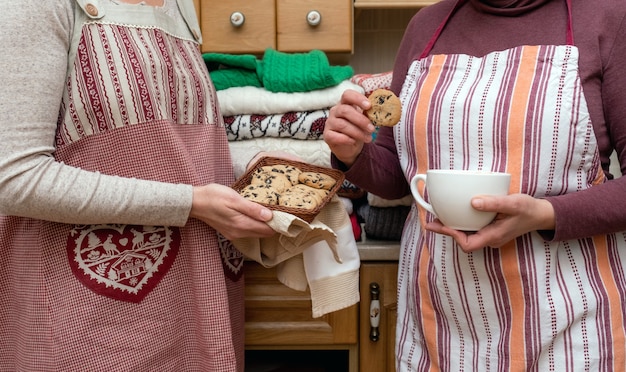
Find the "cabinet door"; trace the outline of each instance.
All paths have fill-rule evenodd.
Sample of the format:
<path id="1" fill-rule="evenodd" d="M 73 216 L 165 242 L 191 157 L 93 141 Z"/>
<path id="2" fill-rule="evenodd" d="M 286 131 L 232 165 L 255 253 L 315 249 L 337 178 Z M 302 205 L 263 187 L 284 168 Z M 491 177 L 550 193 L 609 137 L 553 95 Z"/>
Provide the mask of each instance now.
<path id="1" fill-rule="evenodd" d="M 395 326 L 397 318 L 397 270 L 398 266 L 396 262 L 389 262 L 375 263 L 363 262 L 360 273 L 360 294 L 361 298 L 360 315 L 359 360 L 360 371 L 365 372 L 375 371 L 384 372 L 395 372 Z M 378 329 L 371 325 L 376 323 L 376 317 L 378 317 Z M 371 306 L 378 301 L 378 306 Z"/>
<path id="2" fill-rule="evenodd" d="M 261 53 L 267 48 L 276 48 L 276 21 L 275 0 L 257 0 L 253 1 L 239 0 L 218 1 L 214 0 L 200 0 L 200 19 L 203 39 L 202 52 L 237 53 Z"/>
<path id="3" fill-rule="evenodd" d="M 312 305 L 309 291 L 300 292 L 287 287 L 277 280 L 275 268 L 265 268 L 255 262 L 247 261 L 245 265 L 245 318 L 246 346 L 276 346 L 285 345 L 297 350 L 304 345 L 356 345 L 358 328 L 358 304 L 323 316 L 319 318 L 312 318 Z"/>
<path id="4" fill-rule="evenodd" d="M 353 43 L 353 5 L 352 0 L 277 0 L 277 49 L 285 52 L 303 52 L 318 48 L 327 52 L 351 52 Z"/>

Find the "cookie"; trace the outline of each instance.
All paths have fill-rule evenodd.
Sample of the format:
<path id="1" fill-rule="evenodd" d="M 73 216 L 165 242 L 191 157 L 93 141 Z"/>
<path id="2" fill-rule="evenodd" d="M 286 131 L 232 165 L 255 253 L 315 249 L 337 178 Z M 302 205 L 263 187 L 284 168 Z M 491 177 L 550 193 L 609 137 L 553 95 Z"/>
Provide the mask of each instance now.
<path id="1" fill-rule="evenodd" d="M 250 184 L 255 185 L 263 185 L 271 187 L 276 192 L 280 193 L 292 185 L 291 181 L 289 179 L 286 175 L 281 173 L 268 171 L 260 168 L 253 172 L 251 179 Z"/>
<path id="2" fill-rule="evenodd" d="M 302 183 L 293 186 L 291 189 L 299 190 L 304 193 L 313 195 L 318 198 L 319 198 L 320 202 L 330 193 L 328 189 L 322 189 L 309 186 Z"/>
<path id="3" fill-rule="evenodd" d="M 279 196 L 279 200 L 278 204 L 282 206 L 312 210 L 316 208 L 320 205 L 321 201 L 318 195 L 313 192 L 306 192 L 294 186 L 294 187 L 288 189 Z"/>
<path id="4" fill-rule="evenodd" d="M 317 200 L 319 205 L 329 193 L 328 190 L 311 187 L 301 183 L 300 183 L 296 185 L 287 190 L 290 192 L 299 192 L 303 195 L 310 196 Z"/>
<path id="5" fill-rule="evenodd" d="M 384 89 L 377 89 L 372 92 L 368 98 L 371 104 L 371 108 L 365 112 L 365 113 L 375 126 L 394 126 L 399 122 L 401 115 L 401 103 L 399 99 L 392 91 Z"/>
<path id="6" fill-rule="evenodd" d="M 298 184 L 298 177 L 301 172 L 300 168 L 290 165 L 279 164 L 275 165 L 269 165 L 259 168 L 265 171 L 278 173 L 283 174 L 289 179 L 292 185 Z"/>
<path id="7" fill-rule="evenodd" d="M 330 190 L 336 183 L 335 179 L 329 175 L 319 172 L 308 171 L 300 173 L 299 178 L 299 182 L 306 185 L 314 188 L 321 189 Z"/>
<path id="8" fill-rule="evenodd" d="M 261 185 L 256 185 L 250 184 L 243 188 L 239 193 L 245 198 L 253 201 L 270 205 L 277 205 L 279 198 L 279 194 L 270 186 L 259 184 Z"/>

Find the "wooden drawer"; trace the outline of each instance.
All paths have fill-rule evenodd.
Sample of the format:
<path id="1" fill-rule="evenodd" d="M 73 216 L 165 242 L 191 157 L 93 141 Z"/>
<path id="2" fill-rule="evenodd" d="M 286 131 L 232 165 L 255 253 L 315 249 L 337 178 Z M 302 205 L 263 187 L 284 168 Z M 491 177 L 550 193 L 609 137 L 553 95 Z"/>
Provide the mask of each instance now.
<path id="1" fill-rule="evenodd" d="M 352 1 L 340 0 L 277 0 L 277 48 L 282 51 L 289 52 L 302 52 L 314 49 L 319 49 L 329 52 L 347 52 L 352 51 L 353 39 L 353 6 Z M 307 22 L 307 15 L 311 12 L 318 12 L 321 16 L 320 24 L 313 26 Z"/>
<path id="2" fill-rule="evenodd" d="M 213 0 L 200 0 L 200 19 L 203 39 L 202 52 L 239 53 L 261 53 L 267 48 L 276 48 L 276 21 L 275 0 L 258 0 L 252 1 L 240 0 L 217 1 Z M 231 22 L 231 15 L 235 12 L 242 13 L 245 19 L 241 27 L 235 27 Z"/>
<path id="3" fill-rule="evenodd" d="M 312 318 L 310 294 L 306 292 L 295 291 L 285 286 L 276 279 L 276 269 L 267 269 L 252 261 L 246 261 L 245 266 L 246 288 L 245 292 L 246 346 L 272 346 L 287 345 L 295 349 L 300 345 L 337 345 L 356 344 L 358 340 L 358 304 L 342 310 L 317 318 Z"/>
<path id="4" fill-rule="evenodd" d="M 328 52 L 351 52 L 353 45 L 353 4 L 351 0 L 257 0 L 253 1 L 239 0 L 220 1 L 214 0 L 199 0 L 199 15 L 203 39 L 202 52 L 262 54 L 268 47 L 285 52 L 303 52 L 318 49 Z M 321 14 L 321 22 L 316 25 L 309 24 L 307 16 L 312 10 Z M 237 28 L 231 21 L 231 15 L 236 12 L 242 13 L 244 19 L 243 24 Z"/>

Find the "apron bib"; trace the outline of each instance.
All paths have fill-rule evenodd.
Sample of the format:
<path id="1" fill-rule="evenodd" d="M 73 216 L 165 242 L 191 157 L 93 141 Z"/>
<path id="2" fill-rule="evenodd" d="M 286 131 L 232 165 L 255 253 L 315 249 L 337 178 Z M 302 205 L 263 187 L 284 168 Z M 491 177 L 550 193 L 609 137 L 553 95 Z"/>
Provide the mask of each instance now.
<path id="1" fill-rule="evenodd" d="M 626 283 L 623 278 L 626 260 L 626 239 L 623 233 L 562 242 L 545 242 L 536 231 L 522 236 L 500 248 L 488 248 L 465 254 L 451 238 L 423 230 L 423 225 L 435 217 L 415 205 L 410 213 L 403 236 L 399 278 L 398 370 L 482 370 L 607 370 L 624 369 L 624 340 L 625 314 L 621 303 L 626 297 Z M 403 103 L 403 125 L 394 128 L 401 163 L 407 179 L 431 169 L 462 169 L 500 171 L 512 173 L 510 193 L 524 193 L 538 197 L 576 192 L 606 181 L 600 165 L 596 142 L 578 73 L 578 50 L 573 44 L 570 16 L 567 45 L 522 46 L 477 57 L 465 55 L 428 55 L 447 19 L 442 24 L 422 55 L 409 69 L 400 97 Z M 460 0 L 448 19 L 467 1 Z"/>
<path id="2" fill-rule="evenodd" d="M 166 2 L 163 8 L 102 1 L 81 1 L 77 10 L 72 47 L 69 52 L 75 63 L 69 65 L 67 91 L 63 98 L 59 128 L 57 132 L 55 157 L 64 163 L 105 174 L 142 178 L 174 183 L 205 184 L 211 182 L 232 184 L 232 174 L 226 162 L 216 170 L 213 161 L 224 156 L 224 148 L 215 147 L 213 155 L 199 157 L 193 153 L 207 153 L 208 144 L 225 142 L 214 140 L 225 135 L 212 85 L 207 74 L 197 74 L 205 69 L 204 63 L 198 56 L 196 38 L 199 33 L 194 13 L 186 11 L 189 1 Z M 74 227 L 47 223 L 50 250 L 58 250 L 58 237 L 65 234 L 69 262 L 73 272 L 84 285 L 97 293 L 120 300 L 138 302 L 154 289 L 171 267 L 178 253 L 182 240 L 194 238 L 171 226 L 88 225 Z M 233 254 L 224 254 L 225 270 L 234 277 L 240 276 L 242 259 L 231 260 Z M 188 241 L 188 244 L 218 244 L 215 232 L 199 223 L 196 227 L 206 231 L 207 241 Z M 224 251 L 233 251 L 224 238 L 221 245 Z M 182 140 L 164 143 L 163 138 L 178 138 Z"/>

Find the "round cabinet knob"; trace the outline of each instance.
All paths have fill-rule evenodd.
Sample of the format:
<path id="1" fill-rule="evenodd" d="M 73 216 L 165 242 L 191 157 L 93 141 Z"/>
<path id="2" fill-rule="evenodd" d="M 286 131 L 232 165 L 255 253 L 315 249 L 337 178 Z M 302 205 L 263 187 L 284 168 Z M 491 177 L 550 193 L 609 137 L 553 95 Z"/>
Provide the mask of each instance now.
<path id="1" fill-rule="evenodd" d="M 236 27 L 240 27 L 244 24 L 245 20 L 245 15 L 244 17 L 243 13 L 236 11 L 231 14 L 230 19 L 232 26 Z"/>
<path id="2" fill-rule="evenodd" d="M 307 18 L 307 23 L 311 26 L 316 26 L 320 24 L 321 22 L 321 14 L 316 10 L 312 10 L 307 13 L 306 20 Z"/>

